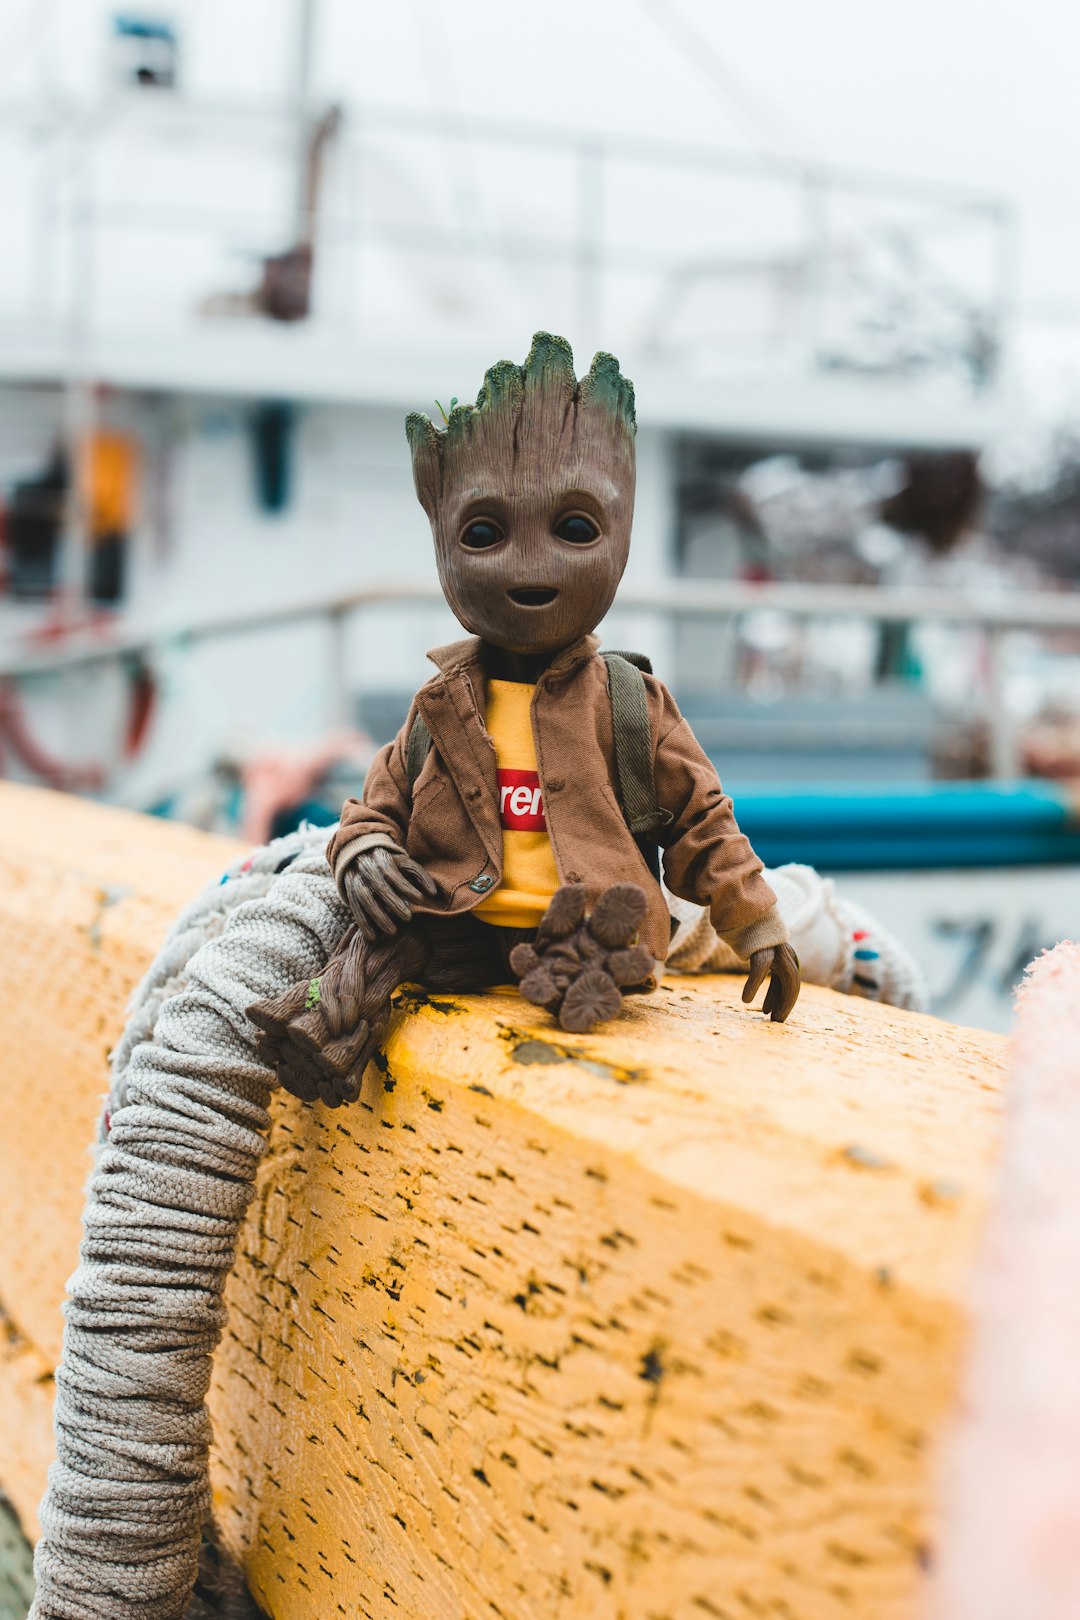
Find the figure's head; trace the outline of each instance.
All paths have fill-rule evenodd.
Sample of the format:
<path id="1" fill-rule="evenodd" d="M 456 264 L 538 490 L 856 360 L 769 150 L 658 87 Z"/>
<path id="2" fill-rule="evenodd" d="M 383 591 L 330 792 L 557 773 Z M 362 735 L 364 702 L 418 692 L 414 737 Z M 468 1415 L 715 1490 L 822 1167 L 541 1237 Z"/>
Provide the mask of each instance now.
<path id="1" fill-rule="evenodd" d="M 609 609 L 628 557 L 635 485 L 633 388 L 611 355 L 597 354 L 586 376 L 576 381 L 571 350 L 565 339 L 537 333 L 524 367 L 503 360 L 488 370 L 475 406 L 454 406 L 442 431 L 423 414 L 411 413 L 406 423 L 418 496 L 431 521 L 442 588 L 455 615 L 466 628 L 491 644 L 518 653 L 553 653 L 593 630 Z"/>

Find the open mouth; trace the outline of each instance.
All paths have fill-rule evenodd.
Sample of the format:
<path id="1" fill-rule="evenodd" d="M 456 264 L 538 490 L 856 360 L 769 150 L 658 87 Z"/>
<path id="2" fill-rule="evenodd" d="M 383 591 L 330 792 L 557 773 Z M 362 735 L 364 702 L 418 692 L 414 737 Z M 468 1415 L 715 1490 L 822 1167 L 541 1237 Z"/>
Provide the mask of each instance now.
<path id="1" fill-rule="evenodd" d="M 545 588 L 515 588 L 508 591 L 509 598 L 517 604 L 528 607 L 548 605 L 556 599 L 558 592 L 555 588 Z"/>

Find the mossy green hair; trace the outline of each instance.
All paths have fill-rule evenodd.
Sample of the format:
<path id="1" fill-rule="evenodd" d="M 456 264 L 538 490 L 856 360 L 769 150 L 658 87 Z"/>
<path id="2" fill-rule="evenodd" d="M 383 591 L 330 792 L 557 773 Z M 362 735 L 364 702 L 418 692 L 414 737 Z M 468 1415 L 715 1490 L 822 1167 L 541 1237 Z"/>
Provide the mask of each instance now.
<path id="1" fill-rule="evenodd" d="M 463 437 L 486 415 L 506 411 L 517 415 L 533 391 L 553 388 L 564 393 L 583 410 L 605 409 L 632 436 L 637 432 L 633 383 L 622 375 L 617 358 L 603 351 L 596 354 L 587 373 L 578 381 L 575 376 L 573 354 L 567 339 L 544 332 L 536 333 L 523 366 L 504 359 L 488 368 L 474 405 L 453 404 L 441 430 L 423 412 L 411 412 L 406 419 L 406 432 L 414 458 L 426 448 L 441 453 Z"/>

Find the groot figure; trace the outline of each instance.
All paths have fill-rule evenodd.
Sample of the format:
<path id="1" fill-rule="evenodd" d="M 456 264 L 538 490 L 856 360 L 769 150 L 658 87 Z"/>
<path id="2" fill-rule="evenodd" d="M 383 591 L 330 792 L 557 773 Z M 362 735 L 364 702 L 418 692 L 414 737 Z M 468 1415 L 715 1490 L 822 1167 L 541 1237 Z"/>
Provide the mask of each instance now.
<path id="1" fill-rule="evenodd" d="M 600 353 L 579 382 L 566 341 L 538 333 L 523 367 L 504 361 L 489 369 L 475 406 L 454 406 L 442 431 L 419 413 L 406 419 L 417 494 L 432 524 L 440 580 L 448 602 L 472 638 L 433 651 L 438 673 L 417 693 L 400 734 L 376 757 L 360 798 L 347 801 L 327 855 L 354 924 L 319 977 L 250 1010 L 262 1030 L 262 1051 L 296 1095 L 336 1105 L 357 1098 L 364 1069 L 386 1028 L 393 990 L 405 980 L 439 991 L 468 991 L 519 979 L 523 994 L 577 1032 L 618 1014 L 623 993 L 653 989 L 672 931 L 656 854 L 671 893 L 709 907 L 715 929 L 749 965 L 745 1002 L 770 978 L 763 1011 L 778 1022 L 787 1018 L 799 995 L 799 969 L 772 893 L 710 762 L 646 659 L 600 652 L 592 631 L 610 608 L 628 557 L 635 482 L 633 388 L 611 356 Z"/>

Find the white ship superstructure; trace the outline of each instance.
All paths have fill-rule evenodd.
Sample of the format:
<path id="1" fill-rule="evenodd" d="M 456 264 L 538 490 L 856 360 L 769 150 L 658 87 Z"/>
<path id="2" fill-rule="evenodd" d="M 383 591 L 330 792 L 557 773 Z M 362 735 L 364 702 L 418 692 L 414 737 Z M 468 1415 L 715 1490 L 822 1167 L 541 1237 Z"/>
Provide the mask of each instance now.
<path id="1" fill-rule="evenodd" d="M 883 453 L 922 447 L 979 448 L 1001 419 L 1012 228 L 1001 199 L 940 183 L 890 180 L 794 158 L 588 127 L 575 128 L 320 99 L 310 62 L 317 9 L 298 5 L 294 82 L 257 96 L 184 89 L 182 50 L 177 86 L 87 82 L 84 95 L 42 93 L 0 108 L 8 252 L 0 265 L 0 478 L 9 482 L 36 474 L 56 443 L 71 450 L 102 424 L 138 445 L 138 489 L 121 601 L 95 631 L 64 633 L 64 617 L 79 622 L 87 543 L 85 502 L 69 501 L 58 567 L 64 605 L 0 602 L 4 668 L 26 669 L 27 633 L 50 626 L 37 668 L 87 642 L 150 640 L 162 707 L 144 753 L 109 776 L 108 792 L 142 803 L 215 757 L 362 717 L 362 695 L 409 690 L 423 675 L 423 648 L 456 632 L 440 604 L 394 604 L 384 594 L 433 585 L 430 538 L 411 486 L 402 417 L 475 392 L 486 366 L 504 355 L 521 359 L 535 328 L 564 332 L 584 365 L 598 346 L 614 351 L 637 386 L 640 424 L 637 518 L 626 591 L 644 606 L 613 615 L 608 642 L 646 646 L 675 685 L 701 671 L 709 647 L 646 604 L 686 572 L 716 572 L 680 540 L 680 456 L 687 442 Z M 123 668 L 98 665 L 20 685 L 42 743 L 66 759 L 109 754 L 123 725 Z M 283 608 L 377 590 L 381 601 L 351 613 L 272 623 Z M 307 296 L 303 251 L 310 251 L 310 314 L 291 321 L 256 312 L 275 296 Z M 264 627 L 198 640 L 184 634 L 208 622 L 269 616 Z"/>

